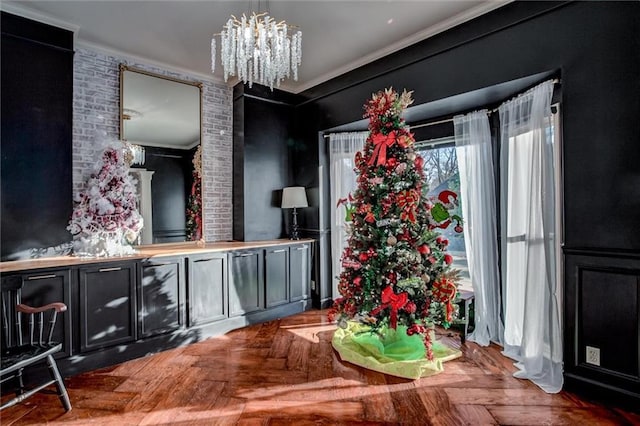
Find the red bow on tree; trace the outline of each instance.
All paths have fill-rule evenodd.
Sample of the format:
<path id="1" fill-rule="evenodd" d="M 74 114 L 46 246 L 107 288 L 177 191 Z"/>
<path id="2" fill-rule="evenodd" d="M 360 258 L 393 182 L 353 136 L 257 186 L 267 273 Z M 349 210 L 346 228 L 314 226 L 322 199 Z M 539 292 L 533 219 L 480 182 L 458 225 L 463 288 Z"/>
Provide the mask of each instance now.
<path id="1" fill-rule="evenodd" d="M 372 140 L 375 146 L 373 153 L 368 163 L 371 167 L 377 158 L 377 165 L 386 165 L 386 155 L 387 147 L 391 146 L 395 143 L 396 139 L 396 132 L 392 131 L 387 135 L 381 134 L 383 133 L 378 133 L 372 136 Z"/>
<path id="2" fill-rule="evenodd" d="M 408 302 L 408 293 L 404 292 L 399 294 L 394 293 L 392 286 L 387 286 L 382 292 L 382 305 L 372 310 L 370 314 L 374 316 L 388 307 L 390 308 L 390 327 L 395 330 L 397 326 L 397 315 L 399 310 L 405 307 Z"/>

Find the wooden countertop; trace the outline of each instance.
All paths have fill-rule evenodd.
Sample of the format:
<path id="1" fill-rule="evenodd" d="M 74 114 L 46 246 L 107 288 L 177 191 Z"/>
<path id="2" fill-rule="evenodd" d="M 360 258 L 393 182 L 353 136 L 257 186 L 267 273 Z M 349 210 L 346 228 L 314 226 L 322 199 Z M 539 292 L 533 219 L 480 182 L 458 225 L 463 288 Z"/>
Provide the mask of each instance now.
<path id="1" fill-rule="evenodd" d="M 274 240 L 246 242 L 236 241 L 206 243 L 198 242 L 173 243 L 138 246 L 135 254 L 119 257 L 85 257 L 65 256 L 51 257 L 4 262 L 0 262 L 0 273 L 37 269 L 90 264 L 139 259 L 146 259 L 171 256 L 180 256 L 203 253 L 240 250 L 305 243 L 312 243 L 314 239 L 303 239 L 297 240 L 280 239 Z"/>

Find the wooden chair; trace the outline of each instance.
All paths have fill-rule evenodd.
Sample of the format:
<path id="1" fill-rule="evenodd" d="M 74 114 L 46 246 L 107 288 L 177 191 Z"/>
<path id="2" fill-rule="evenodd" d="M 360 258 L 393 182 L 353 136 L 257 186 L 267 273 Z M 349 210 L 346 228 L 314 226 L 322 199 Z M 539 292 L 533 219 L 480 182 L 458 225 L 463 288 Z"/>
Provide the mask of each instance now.
<path id="1" fill-rule="evenodd" d="M 22 277 L 18 276 L 2 277 L 1 289 L 2 303 L 2 339 L 0 377 L 0 383 L 4 389 L 5 383 L 12 379 L 17 379 L 16 396 L 2 405 L 0 410 L 15 405 L 52 384 L 56 385 L 58 397 L 66 411 L 71 410 L 71 404 L 62 378 L 53 355 L 61 350 L 62 344 L 51 341 L 58 313 L 66 311 L 68 307 L 63 303 L 53 303 L 40 307 L 31 307 L 20 303 L 21 299 Z M 22 373 L 24 368 L 46 361 L 51 379 L 30 389 L 25 389 Z M 27 317 L 27 321 L 23 323 L 23 316 Z"/>

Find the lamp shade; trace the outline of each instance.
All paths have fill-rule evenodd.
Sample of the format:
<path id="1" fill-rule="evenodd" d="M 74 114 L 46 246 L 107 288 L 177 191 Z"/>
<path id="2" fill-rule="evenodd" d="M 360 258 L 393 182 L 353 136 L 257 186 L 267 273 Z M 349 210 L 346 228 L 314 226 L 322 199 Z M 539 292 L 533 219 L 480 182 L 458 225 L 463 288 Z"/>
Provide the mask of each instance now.
<path id="1" fill-rule="evenodd" d="M 281 208 L 293 208 L 308 207 L 305 188 L 297 186 L 299 187 L 288 187 L 283 189 L 282 201 Z"/>

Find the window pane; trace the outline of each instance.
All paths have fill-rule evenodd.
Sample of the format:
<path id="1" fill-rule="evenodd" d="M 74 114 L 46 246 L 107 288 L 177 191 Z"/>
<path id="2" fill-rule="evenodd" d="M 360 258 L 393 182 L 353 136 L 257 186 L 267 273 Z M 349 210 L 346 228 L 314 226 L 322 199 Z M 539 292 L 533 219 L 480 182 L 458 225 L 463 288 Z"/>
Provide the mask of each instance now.
<path id="1" fill-rule="evenodd" d="M 454 208 L 449 211 L 450 215 L 457 215 L 463 219 L 461 205 L 463 201 L 460 196 L 460 178 L 455 147 L 451 145 L 420 149 L 419 154 L 423 157 L 425 178 L 428 188 L 427 196 L 436 201 L 441 192 L 447 190 L 455 192 L 458 198 Z M 464 232 L 455 232 L 455 220 L 447 229 L 439 229 L 440 233 L 449 240 L 448 252 L 454 257 L 453 268 L 460 270 L 460 287 L 471 290 L 471 285 L 467 262 L 464 238 Z"/>

